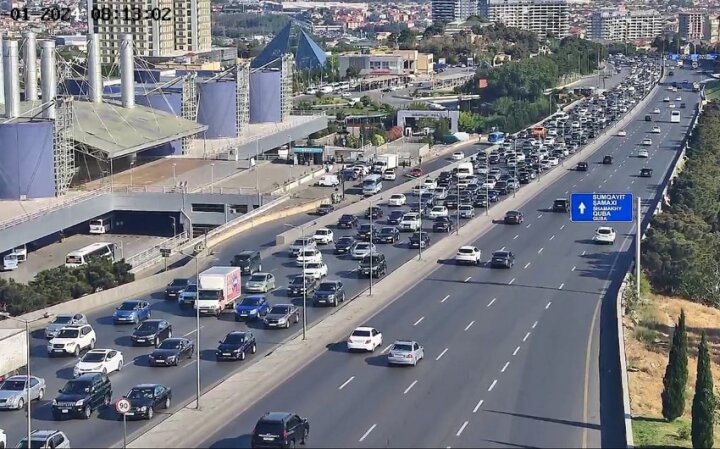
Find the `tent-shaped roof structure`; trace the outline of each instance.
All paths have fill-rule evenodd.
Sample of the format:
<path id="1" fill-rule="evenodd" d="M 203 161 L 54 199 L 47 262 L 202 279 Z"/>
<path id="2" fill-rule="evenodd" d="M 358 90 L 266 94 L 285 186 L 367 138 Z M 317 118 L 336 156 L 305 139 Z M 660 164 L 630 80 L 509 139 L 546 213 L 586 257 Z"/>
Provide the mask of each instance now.
<path id="1" fill-rule="evenodd" d="M 295 61 L 296 69 L 301 70 L 310 70 L 324 67 L 327 58 L 325 53 L 320 47 L 309 35 L 305 30 L 300 29 L 299 32 L 298 46 L 295 52 Z M 291 35 L 293 22 L 289 22 L 275 37 L 251 63 L 251 68 L 259 68 L 271 65 L 282 57 L 283 54 L 290 53 Z"/>

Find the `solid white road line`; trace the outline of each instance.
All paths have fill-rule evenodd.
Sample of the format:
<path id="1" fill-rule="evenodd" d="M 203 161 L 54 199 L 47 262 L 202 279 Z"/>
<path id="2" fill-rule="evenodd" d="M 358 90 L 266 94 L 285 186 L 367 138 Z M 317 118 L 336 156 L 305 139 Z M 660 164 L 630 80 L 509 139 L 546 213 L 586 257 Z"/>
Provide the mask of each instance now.
<path id="1" fill-rule="evenodd" d="M 490 307 L 496 300 L 498 298 L 493 298 L 487 305 L 486 307 Z"/>
<path id="2" fill-rule="evenodd" d="M 440 360 L 445 354 L 448 350 L 450 348 L 446 348 L 437 356 L 436 361 Z"/>
<path id="3" fill-rule="evenodd" d="M 352 376 L 347 380 L 344 383 L 337 388 L 340 390 L 341 390 L 355 378 L 356 377 Z"/>
<path id="4" fill-rule="evenodd" d="M 508 285 L 512 285 L 514 283 L 515 279 L 516 278 L 514 278 L 510 280 L 508 284 Z"/>
<path id="5" fill-rule="evenodd" d="M 459 437 L 462 433 L 469 423 L 468 421 L 465 421 L 462 425 L 458 431 L 456 435 L 457 436 Z"/>
<path id="6" fill-rule="evenodd" d="M 545 309 L 547 310 L 547 308 L 548 310 L 551 304 L 551 301 L 549 301 L 546 305 Z"/>
<path id="7" fill-rule="evenodd" d="M 492 391 L 497 383 L 497 379 L 493 380 L 493 381 L 488 389 L 488 391 Z"/>
<path id="8" fill-rule="evenodd" d="M 501 372 L 505 372 L 507 368 L 508 367 L 510 362 L 509 361 L 507 362 L 506 363 L 501 370 Z"/>
<path id="9" fill-rule="evenodd" d="M 464 330 L 466 331 L 470 329 L 474 323 L 475 322 L 474 320 L 472 321 L 468 324 Z"/>
<path id="10" fill-rule="evenodd" d="M 530 332 L 527 332 L 525 336 L 522 341 L 524 342 L 528 339 L 531 334 Z"/>
<path id="11" fill-rule="evenodd" d="M 466 278 L 464 282 L 468 282 L 472 277 L 470 276 Z"/>
<path id="12" fill-rule="evenodd" d="M 561 285 L 559 287 L 560 290 L 563 289 L 564 285 L 564 283 L 561 283 Z"/>
<path id="13" fill-rule="evenodd" d="M 516 346 L 518 347 L 516 348 L 512 355 L 515 356 L 516 356 L 516 355 L 519 351 L 520 350 L 520 346 Z"/>
<path id="14" fill-rule="evenodd" d="M 527 269 L 530 265 L 532 263 L 528 262 L 524 267 L 524 269 Z"/>
<path id="15" fill-rule="evenodd" d="M 359 440 L 359 442 L 363 442 L 375 428 L 376 428 L 377 424 L 373 424 L 363 435 Z"/>
<path id="16" fill-rule="evenodd" d="M 538 321 L 535 321 L 532 326 L 532 329 L 535 329 L 538 323 Z"/>
<path id="17" fill-rule="evenodd" d="M 419 381 L 415 380 L 410 384 L 411 385 L 407 387 L 403 393 L 403 394 L 407 394 L 417 383 Z"/>
<path id="18" fill-rule="evenodd" d="M 449 300 L 450 295 L 446 295 L 441 301 L 441 303 L 444 303 L 448 298 Z"/>
<path id="19" fill-rule="evenodd" d="M 484 400 L 480 400 L 477 404 L 473 410 L 473 413 L 477 413 L 477 412 L 483 404 Z"/>
<path id="20" fill-rule="evenodd" d="M 424 320 L 424 316 L 420 318 L 413 324 L 413 326 L 417 326 L 419 324 Z"/>

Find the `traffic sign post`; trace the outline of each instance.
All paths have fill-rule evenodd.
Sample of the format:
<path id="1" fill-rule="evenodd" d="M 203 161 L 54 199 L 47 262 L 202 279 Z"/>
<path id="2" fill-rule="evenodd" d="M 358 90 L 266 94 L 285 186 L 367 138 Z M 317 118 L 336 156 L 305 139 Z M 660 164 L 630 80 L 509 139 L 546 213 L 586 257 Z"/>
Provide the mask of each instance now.
<path id="1" fill-rule="evenodd" d="M 571 221 L 576 222 L 633 222 L 633 193 L 572 193 L 570 202 L 571 210 Z"/>
<path id="2" fill-rule="evenodd" d="M 127 431 L 127 419 L 126 415 L 129 411 L 131 407 L 130 401 L 124 398 L 120 398 L 116 403 L 115 407 L 117 412 L 121 414 L 123 419 L 123 449 L 127 447 L 126 441 Z"/>

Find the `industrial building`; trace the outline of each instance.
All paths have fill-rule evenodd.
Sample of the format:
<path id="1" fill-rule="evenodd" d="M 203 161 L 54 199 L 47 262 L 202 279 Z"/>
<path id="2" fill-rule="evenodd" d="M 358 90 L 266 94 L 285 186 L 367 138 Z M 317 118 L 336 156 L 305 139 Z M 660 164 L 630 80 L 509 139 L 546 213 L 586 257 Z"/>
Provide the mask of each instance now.
<path id="1" fill-rule="evenodd" d="M 466 20 L 472 15 L 476 14 L 477 6 L 477 0 L 432 0 L 431 10 L 433 23 L 440 23 L 461 22 Z"/>
<path id="2" fill-rule="evenodd" d="M 569 35 L 569 12 L 567 0 L 478 0 L 477 12 L 479 16 L 487 18 L 490 23 L 502 23 L 507 26 L 530 31 L 541 37 L 552 36 L 558 38 L 563 38 Z"/>
<path id="3" fill-rule="evenodd" d="M 661 34 L 665 23 L 665 21 L 660 13 L 655 10 L 631 10 L 629 11 L 624 8 L 602 8 L 594 10 L 591 17 L 591 25 L 588 38 L 594 40 L 618 41 L 623 42 L 638 40 L 648 40 L 653 39 Z"/>

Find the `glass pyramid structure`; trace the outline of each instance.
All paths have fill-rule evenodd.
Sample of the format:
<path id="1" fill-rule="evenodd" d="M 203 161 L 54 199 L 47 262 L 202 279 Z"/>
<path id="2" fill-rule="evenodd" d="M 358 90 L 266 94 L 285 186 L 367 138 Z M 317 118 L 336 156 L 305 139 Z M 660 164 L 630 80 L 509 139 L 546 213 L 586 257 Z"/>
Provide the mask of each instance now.
<path id="1" fill-rule="evenodd" d="M 326 54 L 304 29 L 299 29 L 298 45 L 295 51 L 295 68 L 298 70 L 308 70 L 319 69 L 325 66 L 327 58 Z M 251 68 L 272 67 L 279 65 L 279 60 L 283 54 L 291 53 L 291 35 L 293 24 L 291 21 L 275 37 L 251 63 Z"/>

